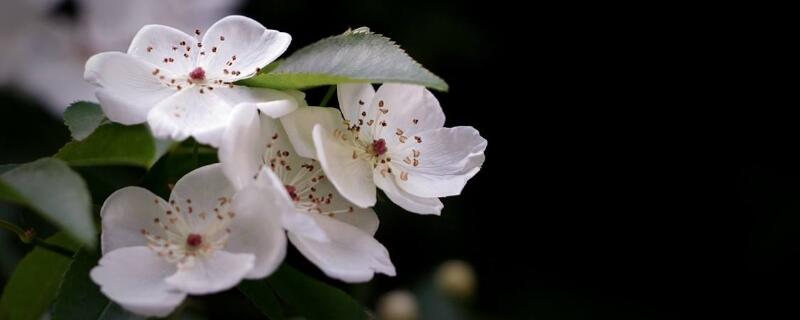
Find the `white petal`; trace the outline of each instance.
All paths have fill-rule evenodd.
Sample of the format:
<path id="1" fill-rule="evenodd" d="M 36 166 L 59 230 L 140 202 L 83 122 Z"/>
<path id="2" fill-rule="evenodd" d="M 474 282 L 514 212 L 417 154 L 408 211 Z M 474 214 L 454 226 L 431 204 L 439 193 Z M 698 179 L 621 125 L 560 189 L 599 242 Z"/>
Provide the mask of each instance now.
<path id="1" fill-rule="evenodd" d="M 226 133 L 219 151 L 219 157 L 226 175 L 239 190 L 255 183 L 266 196 L 265 200 L 280 202 L 267 204 L 280 207 L 274 209 L 281 213 L 284 227 L 295 232 L 301 233 L 322 241 L 327 239 L 325 235 L 310 218 L 298 214 L 291 199 L 286 192 L 285 185 L 289 183 L 280 180 L 264 163 L 270 163 L 270 159 L 264 159 L 266 149 L 271 149 L 267 157 L 275 157 L 280 153 L 280 160 L 296 170 L 304 170 L 301 165 L 312 160 L 300 158 L 296 155 L 278 121 L 266 116 L 259 116 L 254 110 L 240 104 L 234 112 L 231 124 Z M 283 156 L 284 152 L 289 156 Z"/>
<path id="2" fill-rule="evenodd" d="M 242 103 L 250 104 L 253 107 L 257 108 L 263 113 L 271 117 L 276 118 L 283 116 L 297 109 L 298 102 L 293 95 L 282 91 L 265 88 L 259 88 L 238 86 L 231 87 L 218 87 L 212 92 L 231 106 L 235 106 Z"/>
<path id="3" fill-rule="evenodd" d="M 289 231 L 299 234 L 321 241 L 327 241 L 329 240 L 325 232 L 318 226 L 316 222 L 307 215 L 297 211 L 292 200 L 286 191 L 284 182 L 271 170 L 265 169 L 260 171 L 256 184 L 262 193 L 273 197 L 275 204 L 279 206 L 282 213 L 282 225 Z"/>
<path id="4" fill-rule="evenodd" d="M 198 64 L 203 67 L 211 78 L 224 80 L 230 82 L 250 77 L 256 73 L 258 69 L 264 67 L 273 61 L 288 48 L 291 38 L 290 34 L 267 29 L 255 20 L 241 16 L 229 16 L 220 20 L 210 27 L 208 31 L 204 36 L 202 42 L 206 54 L 199 57 Z M 232 71 L 240 72 L 242 74 L 234 75 Z M 227 69 L 229 74 L 223 73 Z"/>
<path id="5" fill-rule="evenodd" d="M 166 283 L 190 294 L 208 294 L 223 291 L 231 288 L 238 284 L 254 267 L 255 261 L 255 255 L 248 253 L 234 253 L 218 250 L 206 256 L 196 258 L 194 264 L 189 267 L 183 269 L 179 269 L 176 273 L 165 279 Z"/>
<path id="6" fill-rule="evenodd" d="M 98 92 L 98 99 L 105 114 L 110 120 L 124 124 L 135 124 L 144 122 L 147 118 L 148 111 L 155 107 L 158 103 L 175 94 L 174 90 L 169 88 L 160 81 L 159 76 L 152 74 L 157 67 L 128 55 L 116 52 L 107 52 L 92 56 L 86 63 L 84 78 L 89 82 L 99 87 Z"/>
<path id="7" fill-rule="evenodd" d="M 167 203 L 162 199 L 148 190 L 138 187 L 126 187 L 111 194 L 105 201 L 101 209 L 102 230 L 101 241 L 102 253 L 104 254 L 123 247 L 146 246 L 148 242 L 140 230 L 145 230 L 155 235 L 164 236 L 162 229 L 153 222 L 155 218 L 163 218 L 166 214 Z"/>
<path id="8" fill-rule="evenodd" d="M 424 198 L 413 195 L 401 189 L 396 183 L 392 175 L 389 175 L 385 177 L 378 174 L 376 174 L 374 179 L 375 183 L 386 195 L 390 200 L 402 208 L 408 211 L 419 214 L 432 214 L 439 215 L 444 206 L 438 198 Z"/>
<path id="9" fill-rule="evenodd" d="M 181 31 L 168 26 L 158 25 L 144 25 L 134 37 L 128 49 L 127 53 L 132 56 L 147 62 L 161 69 L 170 71 L 168 72 L 175 76 L 187 76 L 195 67 L 197 56 L 199 51 L 197 45 L 197 40 L 191 36 Z"/>
<path id="10" fill-rule="evenodd" d="M 270 193 L 266 193 L 260 188 L 250 187 L 238 192 L 234 199 L 234 209 L 236 216 L 231 220 L 230 229 L 232 230 L 225 250 L 236 253 L 251 253 L 256 257 L 253 269 L 244 276 L 249 279 L 255 279 L 262 278 L 272 273 L 280 265 L 285 255 L 287 242 L 285 233 L 282 227 L 283 200 Z"/>
<path id="11" fill-rule="evenodd" d="M 331 132 L 320 125 L 316 125 L 313 129 L 313 137 L 317 155 L 326 175 L 342 196 L 358 206 L 364 208 L 373 206 L 376 201 L 376 192 L 375 185 L 372 180 L 372 171 L 371 164 L 361 158 L 353 159 L 354 148 L 344 144 L 341 140 L 334 137 Z"/>
<path id="12" fill-rule="evenodd" d="M 401 188 L 410 193 L 423 198 L 451 196 L 460 194 L 466 182 L 478 172 L 485 158 L 484 153 L 487 143 L 485 139 L 481 137 L 478 131 L 471 127 L 456 127 L 452 128 L 442 128 L 419 133 L 421 143 L 413 142 L 395 146 L 391 151 L 392 155 L 392 164 L 396 171 L 407 171 L 407 179 L 401 179 L 397 176 L 396 182 Z M 416 161 L 409 164 L 403 161 L 406 157 L 413 159 L 414 149 L 418 156 Z"/>
<path id="13" fill-rule="evenodd" d="M 348 224 L 320 215 L 314 215 L 314 219 L 318 222 L 331 238 L 331 242 L 320 242 L 291 233 L 288 237 L 301 253 L 314 263 L 328 276 L 347 282 L 364 282 L 370 280 L 376 272 L 394 276 L 395 269 L 384 246 L 367 233 Z"/>
<path id="14" fill-rule="evenodd" d="M 216 211 L 215 208 L 223 213 L 227 212 L 226 208 L 230 205 L 230 201 L 235 192 L 233 187 L 225 176 L 222 171 L 221 165 L 218 163 L 201 167 L 190 172 L 177 181 L 172 190 L 170 197 L 170 201 L 179 213 L 185 216 L 193 215 L 196 216 L 201 213 L 205 213 L 213 215 Z M 203 233 L 206 229 L 209 223 L 213 223 L 213 219 L 200 219 L 192 218 L 187 220 L 191 227 L 195 233 Z"/>
<path id="15" fill-rule="evenodd" d="M 155 137 L 168 138 L 176 141 L 180 141 L 192 136 L 198 141 L 213 146 L 217 146 L 224 130 L 228 123 L 233 106 L 221 99 L 215 94 L 206 91 L 200 93 L 201 88 L 193 87 L 185 88 L 159 104 L 148 113 L 147 120 Z"/>
<path id="16" fill-rule="evenodd" d="M 154 317 L 164 317 L 172 312 L 184 299 L 186 294 L 170 286 L 165 282 L 165 278 L 176 271 L 176 267 L 172 264 L 161 258 L 152 250 L 143 246 L 121 248 L 107 253 L 99 260 L 99 265 L 91 270 L 90 275 L 93 281 L 99 285 L 104 294 L 127 310 L 143 316 Z"/>
<path id="17" fill-rule="evenodd" d="M 324 179 L 315 186 L 314 193 L 316 197 L 323 197 L 330 196 L 330 203 L 326 203 L 320 204 L 320 209 L 323 213 L 330 212 L 339 212 L 332 215 L 335 219 L 354 226 L 371 235 L 375 234 L 379 225 L 379 220 L 374 211 L 370 208 L 360 208 L 343 198 L 328 180 Z"/>
<path id="18" fill-rule="evenodd" d="M 303 107 L 279 119 L 285 130 L 292 145 L 299 155 L 306 158 L 316 159 L 316 154 L 312 136 L 312 132 L 314 125 L 319 124 L 329 130 L 339 129 L 340 128 L 344 129 L 342 115 L 336 108 L 316 107 Z"/>
<path id="19" fill-rule="evenodd" d="M 78 4 L 80 10 L 78 16 L 79 21 L 86 29 L 82 35 L 86 37 L 93 48 L 100 50 L 121 50 L 128 46 L 133 36 L 144 24 L 151 23 L 168 25 L 183 31 L 191 32 L 200 27 L 207 27 L 230 12 L 240 4 L 240 0 L 216 0 L 198 1 L 176 0 L 138 0 L 134 1 L 120 0 L 80 0 Z"/>
<path id="20" fill-rule="evenodd" d="M 391 145 L 398 143 L 397 129 L 402 130 L 404 135 L 410 138 L 416 133 L 427 130 L 442 128 L 446 119 L 438 101 L 429 90 L 422 86 L 406 84 L 388 83 L 382 85 L 377 91 L 370 107 L 375 110 L 380 109 L 388 110 L 385 115 L 378 114 L 379 119 L 386 121 L 387 127 L 375 126 L 374 136 L 384 138 Z M 382 103 L 383 108 L 379 108 Z"/>
<path id="21" fill-rule="evenodd" d="M 262 164 L 266 141 L 262 136 L 258 112 L 253 108 L 243 103 L 235 107 L 228 126 L 223 134 L 218 154 L 224 173 L 237 190 L 242 189 L 254 181 L 257 176 Z"/>
<path id="22" fill-rule="evenodd" d="M 340 108 L 345 119 L 349 120 L 351 123 L 357 121 L 360 117 L 360 113 L 370 106 L 376 91 L 370 83 L 353 83 L 351 84 L 341 84 L 337 85 L 337 94 Z"/>
<path id="23" fill-rule="evenodd" d="M 86 61 L 86 56 L 80 52 L 79 36 L 71 25 L 64 21 L 56 20 L 39 23 L 35 21 L 26 21 L 37 25 L 22 27 L 11 32 L 26 29 L 19 36 L 29 37 L 30 47 L 10 49 L 13 56 L 15 49 L 20 51 L 25 57 L 21 59 L 11 56 L 13 65 L 19 72 L 14 78 L 14 84 L 19 86 L 30 94 L 32 98 L 40 99 L 51 112 L 60 118 L 67 106 L 76 101 L 97 101 L 95 95 L 96 87 L 85 81 L 81 81 Z M 12 44 L 5 47 L 15 47 L 18 45 Z M 7 48 L 3 55 L 9 54 Z"/>

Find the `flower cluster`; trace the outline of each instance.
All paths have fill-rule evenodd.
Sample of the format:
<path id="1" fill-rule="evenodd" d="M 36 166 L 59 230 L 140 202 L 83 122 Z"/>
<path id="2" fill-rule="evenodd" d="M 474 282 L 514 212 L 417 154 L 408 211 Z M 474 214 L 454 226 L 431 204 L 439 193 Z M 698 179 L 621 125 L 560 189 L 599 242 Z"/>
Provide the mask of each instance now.
<path id="1" fill-rule="evenodd" d="M 167 201 L 140 187 L 128 187 L 111 194 L 102 208 L 102 258 L 90 275 L 108 297 L 130 311 L 147 316 L 166 316 L 189 294 L 207 294 L 232 288 L 243 279 L 260 279 L 272 273 L 283 260 L 288 241 L 328 276 L 347 282 L 369 281 L 375 273 L 396 275 L 387 249 L 374 238 L 380 222 L 373 208 L 379 187 L 391 201 L 410 212 L 422 214 L 439 214 L 444 206 L 438 198 L 458 195 L 468 180 L 478 172 L 484 160 L 485 141 L 473 127 L 444 127 L 445 117 L 435 95 L 420 85 L 385 83 L 375 90 L 372 84 L 338 84 L 339 109 L 306 105 L 302 92 L 240 86 L 237 81 L 254 76 L 286 50 L 292 38 L 288 34 L 267 29 L 253 19 L 229 15 L 205 31 L 197 30 L 191 35 L 166 26 L 145 25 L 134 38 L 127 53 L 109 52 L 94 55 L 86 64 L 85 79 L 97 87 L 96 95 L 108 119 L 123 124 L 147 123 L 156 137 L 182 140 L 189 137 L 217 148 L 220 163 L 198 168 L 177 181 Z"/>

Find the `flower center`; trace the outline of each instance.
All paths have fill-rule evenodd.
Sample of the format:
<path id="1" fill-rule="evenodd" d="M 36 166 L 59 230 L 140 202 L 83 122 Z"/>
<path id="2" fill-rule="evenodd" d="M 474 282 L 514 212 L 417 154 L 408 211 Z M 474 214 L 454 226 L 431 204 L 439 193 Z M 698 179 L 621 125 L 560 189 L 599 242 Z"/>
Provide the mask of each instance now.
<path id="1" fill-rule="evenodd" d="M 189 73 L 189 75 L 192 80 L 201 81 L 205 79 L 205 71 L 200 67 L 198 67 Z"/>
<path id="2" fill-rule="evenodd" d="M 296 192 L 297 191 L 295 187 L 291 185 L 285 185 L 286 190 L 289 195 L 292 199 L 294 201 L 298 201 L 299 199 L 299 197 Z"/>
<path id="3" fill-rule="evenodd" d="M 385 154 L 388 150 L 388 149 L 386 145 L 386 141 L 384 139 L 380 139 L 378 140 L 374 140 L 371 146 L 371 153 L 377 157 L 383 156 L 381 155 Z"/>
<path id="4" fill-rule="evenodd" d="M 203 239 L 201 235 L 197 234 L 189 234 L 186 240 L 187 245 L 193 248 L 195 248 L 203 244 Z"/>

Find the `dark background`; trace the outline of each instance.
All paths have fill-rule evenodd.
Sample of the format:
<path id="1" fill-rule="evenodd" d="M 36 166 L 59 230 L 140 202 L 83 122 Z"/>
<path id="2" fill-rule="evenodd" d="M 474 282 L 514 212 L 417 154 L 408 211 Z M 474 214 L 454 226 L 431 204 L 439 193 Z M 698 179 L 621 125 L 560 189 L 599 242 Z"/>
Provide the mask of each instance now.
<path id="1" fill-rule="evenodd" d="M 290 51 L 352 27 L 366 26 L 395 40 L 414 58 L 449 83 L 450 93 L 436 93 L 447 115 L 447 126 L 472 125 L 489 141 L 485 166 L 458 197 L 446 199 L 442 218 L 407 214 L 384 202 L 377 207 L 383 223 L 377 237 L 389 249 L 399 275 L 393 278 L 380 276 L 367 285 L 356 286 L 353 290 L 370 307 L 381 293 L 396 288 L 413 288 L 443 261 L 454 258 L 466 260 L 476 268 L 479 286 L 472 308 L 476 317 L 492 319 L 671 319 L 743 316 L 750 318 L 796 317 L 800 266 L 800 160 L 797 154 L 797 99 L 788 99 L 790 65 L 784 56 L 794 38 L 780 35 L 785 29 L 776 12 L 747 8 L 700 7 L 516 6 L 500 1 L 471 4 L 461 1 L 372 1 L 275 3 L 252 0 L 241 12 L 294 37 Z M 69 138 L 66 130 L 24 97 L 6 90 L 0 99 L 0 157 L 3 163 L 28 161 L 51 154 Z M 317 276 L 314 269 L 294 254 L 289 262 Z M 311 91 L 308 103 L 318 103 L 321 90 Z"/>

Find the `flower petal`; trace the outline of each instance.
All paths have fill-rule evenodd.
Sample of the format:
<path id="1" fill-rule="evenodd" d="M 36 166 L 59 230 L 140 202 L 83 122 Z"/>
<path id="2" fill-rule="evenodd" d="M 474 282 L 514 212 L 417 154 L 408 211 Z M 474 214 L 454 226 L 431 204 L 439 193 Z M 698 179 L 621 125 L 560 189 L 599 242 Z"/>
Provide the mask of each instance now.
<path id="1" fill-rule="evenodd" d="M 366 111 L 367 107 L 370 106 L 375 94 L 375 91 L 371 83 L 350 83 L 348 84 L 341 84 L 337 85 L 337 94 L 340 108 L 345 119 L 353 123 L 359 119 L 362 111 Z"/>
<path id="2" fill-rule="evenodd" d="M 252 253 L 255 257 L 254 268 L 244 276 L 249 279 L 257 279 L 265 277 L 275 271 L 285 257 L 287 241 L 282 225 L 282 214 L 285 209 L 282 205 L 284 200 L 271 193 L 267 192 L 263 189 L 250 186 L 238 192 L 234 198 L 234 210 L 237 216 L 231 220 L 230 228 L 232 232 L 225 250 L 236 253 Z"/>
<path id="3" fill-rule="evenodd" d="M 289 230 L 310 236 L 322 241 L 326 239 L 325 235 L 310 218 L 298 214 L 294 207 L 292 199 L 288 196 L 283 182 L 264 164 L 271 163 L 275 159 L 275 166 L 283 164 L 301 171 L 303 163 L 314 161 L 309 159 L 304 159 L 296 155 L 278 121 L 267 116 L 258 115 L 255 110 L 244 105 L 239 105 L 234 111 L 230 125 L 226 132 L 219 150 L 219 157 L 225 173 L 239 191 L 253 184 L 270 199 L 281 203 L 273 203 L 267 204 L 278 206 L 275 210 L 280 211 L 283 217 L 283 225 Z M 265 155 L 267 148 L 269 154 Z"/>
<path id="4" fill-rule="evenodd" d="M 217 250 L 206 256 L 195 258 L 193 265 L 179 270 L 174 274 L 166 278 L 166 283 L 187 293 L 192 294 L 208 294 L 223 291 L 231 288 L 238 284 L 254 267 L 255 263 L 255 255 L 248 253 L 232 253 L 221 250 Z"/>
<path id="5" fill-rule="evenodd" d="M 186 294 L 175 289 L 165 282 L 165 278 L 176 271 L 176 266 L 159 257 L 155 252 L 143 246 L 121 248 L 104 254 L 96 267 L 91 270 L 90 276 L 95 283 L 99 285 L 104 294 L 127 310 L 143 316 L 154 317 L 164 317 L 172 312 L 185 298 Z"/>
<path id="6" fill-rule="evenodd" d="M 316 152 L 320 163 L 327 177 L 340 193 L 348 200 L 360 207 L 365 208 L 375 205 L 376 195 L 375 185 L 372 181 L 372 169 L 370 164 L 362 159 L 353 157 L 354 149 L 333 136 L 330 131 L 319 125 L 315 125 L 313 129 L 313 136 Z"/>
<path id="7" fill-rule="evenodd" d="M 354 205 L 341 196 L 331 183 L 328 180 L 324 179 L 316 184 L 314 193 L 316 197 L 329 197 L 330 202 L 320 204 L 319 208 L 322 213 L 334 213 L 333 218 L 342 222 L 349 224 L 358 228 L 370 235 L 375 235 L 379 225 L 379 220 L 375 212 L 370 208 L 360 208 Z"/>
<path id="8" fill-rule="evenodd" d="M 86 63 L 84 75 L 85 80 L 99 87 L 97 94 L 98 99 L 105 114 L 112 121 L 128 125 L 142 123 L 147 119 L 148 112 L 162 101 L 175 94 L 174 90 L 169 88 L 161 82 L 158 75 L 153 75 L 157 67 L 128 55 L 117 52 L 107 52 L 92 56 Z"/>
<path id="9" fill-rule="evenodd" d="M 190 172 L 177 181 L 170 196 L 170 202 L 178 213 L 184 216 L 192 229 L 196 233 L 203 233 L 210 223 L 214 223 L 214 219 L 205 219 L 187 218 L 204 213 L 209 214 L 222 213 L 223 219 L 229 210 L 235 190 L 223 173 L 221 165 L 218 163 L 201 167 Z"/>
<path id="10" fill-rule="evenodd" d="M 265 140 L 262 136 L 261 127 L 258 112 L 253 108 L 243 103 L 234 107 L 229 124 L 224 133 L 219 147 L 218 156 L 224 172 L 226 176 L 237 190 L 243 189 L 254 181 L 263 165 L 263 155 L 266 148 Z"/>
<path id="11" fill-rule="evenodd" d="M 316 159 L 316 154 L 312 135 L 313 125 L 320 124 L 329 130 L 344 128 L 343 123 L 342 114 L 336 108 L 316 107 L 303 107 L 285 116 L 280 118 L 282 124 L 292 145 L 299 155 L 306 158 Z"/>
<path id="12" fill-rule="evenodd" d="M 425 198 L 451 196 L 460 194 L 466 182 L 478 172 L 485 158 L 484 151 L 487 145 L 487 141 L 481 137 L 478 131 L 471 127 L 439 128 L 418 134 L 419 140 L 402 145 L 400 149 L 392 149 L 392 164 L 396 171 L 407 171 L 406 180 L 396 176 L 396 182 L 404 190 L 412 194 Z M 409 164 L 405 159 L 412 159 Z"/>
<path id="13" fill-rule="evenodd" d="M 413 195 L 401 189 L 391 174 L 385 177 L 377 173 L 374 177 L 374 182 L 386 195 L 390 200 L 399 206 L 408 211 L 419 214 L 430 214 L 439 215 L 444 206 L 438 198 L 424 198 Z"/>
<path id="14" fill-rule="evenodd" d="M 253 76 L 260 69 L 272 62 L 288 48 L 291 38 L 290 34 L 267 29 L 257 21 L 243 16 L 229 16 L 220 20 L 211 26 L 203 38 L 202 43 L 205 54 L 200 56 L 198 60 L 198 65 L 204 68 L 211 78 L 232 82 Z"/>
<path id="15" fill-rule="evenodd" d="M 272 171 L 268 169 L 262 169 L 258 178 L 256 184 L 262 193 L 272 195 L 275 203 L 281 207 L 283 226 L 289 231 L 299 234 L 321 241 L 328 241 L 329 239 L 325 233 L 316 223 L 316 222 L 307 215 L 301 213 L 296 209 L 292 200 L 287 193 L 283 183 L 279 177 Z"/>
<path id="16" fill-rule="evenodd" d="M 364 282 L 370 280 L 376 272 L 383 273 L 391 276 L 395 276 L 395 270 L 386 248 L 371 236 L 363 231 L 348 224 L 320 215 L 312 215 L 317 222 L 331 238 L 331 242 L 320 242 L 291 233 L 289 233 L 289 238 L 301 253 L 318 266 L 327 276 L 348 282 Z"/>
<path id="17" fill-rule="evenodd" d="M 195 67 L 198 52 L 197 41 L 195 38 L 181 31 L 171 27 L 153 24 L 142 27 L 134 37 L 128 49 L 127 53 L 132 56 L 147 62 L 163 70 L 168 70 L 171 75 L 176 76 L 187 76 Z"/>
<path id="18" fill-rule="evenodd" d="M 157 218 L 163 219 L 169 206 L 165 201 L 148 190 L 138 187 L 126 187 L 111 194 L 105 201 L 101 209 L 102 226 L 101 249 L 104 254 L 123 247 L 143 246 L 147 245 L 147 240 L 141 231 L 145 230 L 154 235 L 165 236 L 162 229 L 153 220 Z"/>
<path id="19" fill-rule="evenodd" d="M 294 111 L 298 107 L 298 102 L 293 94 L 266 88 L 259 88 L 239 86 L 234 86 L 230 87 L 219 87 L 212 92 L 231 106 L 235 106 L 242 103 L 250 104 L 251 106 L 256 108 L 266 115 L 275 118 L 281 117 Z"/>
<path id="20" fill-rule="evenodd" d="M 445 120 L 444 114 L 435 96 L 423 86 L 406 84 L 388 83 L 382 85 L 377 91 L 370 107 L 376 110 L 385 110 L 385 114 L 379 111 L 377 121 L 381 120 L 386 121 L 387 126 L 373 126 L 373 136 L 383 138 L 392 145 L 399 143 L 399 132 L 409 138 L 414 134 L 419 132 L 443 127 Z"/>
<path id="21" fill-rule="evenodd" d="M 176 141 L 180 141 L 192 136 L 201 143 L 217 146 L 229 119 L 233 107 L 225 101 L 207 91 L 201 92 L 202 88 L 192 87 L 185 88 L 159 104 L 148 113 L 147 120 L 155 137 L 168 138 Z"/>

